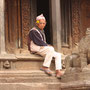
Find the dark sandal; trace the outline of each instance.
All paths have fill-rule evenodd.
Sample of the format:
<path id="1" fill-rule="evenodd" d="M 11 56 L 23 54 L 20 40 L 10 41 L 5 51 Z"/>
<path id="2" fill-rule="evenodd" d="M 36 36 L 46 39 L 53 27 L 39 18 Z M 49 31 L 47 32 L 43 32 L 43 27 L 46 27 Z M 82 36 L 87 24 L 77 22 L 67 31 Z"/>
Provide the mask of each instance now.
<path id="1" fill-rule="evenodd" d="M 50 69 L 46 69 L 40 68 L 40 70 L 44 71 L 47 75 L 52 76 L 52 73 Z"/>
<path id="2" fill-rule="evenodd" d="M 61 79 L 61 76 L 63 75 L 57 75 L 55 76 L 59 79 Z"/>

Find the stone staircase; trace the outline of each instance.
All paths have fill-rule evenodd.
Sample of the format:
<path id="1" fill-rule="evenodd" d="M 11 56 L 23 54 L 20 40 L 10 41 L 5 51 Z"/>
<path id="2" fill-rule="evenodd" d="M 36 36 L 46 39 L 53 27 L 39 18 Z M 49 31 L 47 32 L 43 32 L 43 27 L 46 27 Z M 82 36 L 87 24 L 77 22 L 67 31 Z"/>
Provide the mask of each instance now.
<path id="1" fill-rule="evenodd" d="M 41 56 L 32 54 L 28 54 L 22 53 L 24 54 L 10 54 L 0 55 L 0 90 L 37 90 L 35 89 L 40 90 L 61 90 L 61 80 L 56 78 L 55 75 L 54 68 L 55 66 L 53 62 L 55 61 L 52 61 L 51 68 L 53 71 L 53 76 L 49 76 L 47 75 L 42 71 L 40 71 L 41 65 L 42 67 L 43 59 Z"/>
<path id="2" fill-rule="evenodd" d="M 50 76 L 46 75 L 43 71 L 37 70 L 35 70 L 31 71 L 33 70 L 28 71 L 24 70 L 26 71 L 0 71 L 0 83 L 44 83 L 48 82 L 49 83 L 60 82 L 60 80 L 56 78 L 54 73 L 53 71 L 53 76 Z"/>
<path id="3" fill-rule="evenodd" d="M 0 55 L 0 90 L 90 90 L 90 81 L 73 81 L 63 82 L 63 80 L 68 80 L 68 76 L 70 78 L 72 78 L 72 75 L 71 77 L 67 75 L 66 78 L 64 74 L 61 79 L 57 79 L 55 76 L 55 72 L 54 69 L 55 65 L 54 65 L 53 61 L 51 65 L 51 68 L 53 72 L 53 76 L 49 76 L 47 75 L 42 71 L 40 71 L 41 65 L 42 67 L 43 60 L 44 59 L 40 56 L 27 53 L 22 53 L 24 54 L 6 54 Z M 63 61 L 65 57 L 62 57 L 62 59 Z M 64 73 L 64 69 L 62 72 Z M 77 75 L 74 76 L 77 77 Z"/>
<path id="4" fill-rule="evenodd" d="M 61 83 L 59 78 L 58 80 L 55 76 L 55 74 L 53 71 L 53 76 L 49 76 L 47 75 L 43 72 L 39 70 L 28 71 L 24 70 L 26 71 L 0 71 L 0 88 L 1 88 L 0 90 L 36 90 L 34 89 L 41 90 L 60 90 L 60 83 Z"/>

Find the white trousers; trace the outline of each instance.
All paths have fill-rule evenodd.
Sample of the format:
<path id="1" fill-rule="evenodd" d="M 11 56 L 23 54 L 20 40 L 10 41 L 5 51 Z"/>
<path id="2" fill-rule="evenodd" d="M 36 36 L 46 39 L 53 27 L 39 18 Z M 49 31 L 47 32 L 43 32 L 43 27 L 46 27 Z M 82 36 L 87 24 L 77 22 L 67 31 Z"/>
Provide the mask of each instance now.
<path id="1" fill-rule="evenodd" d="M 38 54 L 45 57 L 45 59 L 43 65 L 43 66 L 47 67 L 51 67 L 50 66 L 53 56 L 55 59 L 55 64 L 56 70 L 58 70 L 62 69 L 61 60 L 61 54 L 55 51 L 53 47 L 51 46 L 44 46 L 43 48 L 39 48 L 41 49 L 36 53 Z"/>

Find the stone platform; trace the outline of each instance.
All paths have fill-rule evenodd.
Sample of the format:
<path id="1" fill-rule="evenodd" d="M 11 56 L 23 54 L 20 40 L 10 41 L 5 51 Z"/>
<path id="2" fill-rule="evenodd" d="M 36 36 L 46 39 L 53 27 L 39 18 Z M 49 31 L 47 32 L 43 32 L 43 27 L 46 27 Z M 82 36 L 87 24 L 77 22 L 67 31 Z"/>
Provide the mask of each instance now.
<path id="1" fill-rule="evenodd" d="M 53 71 L 53 76 L 49 76 L 47 75 L 43 72 L 39 70 L 29 71 L 24 70 L 26 71 L 0 71 L 0 90 L 37 90 L 35 89 L 40 90 L 60 90 L 60 80 L 59 80 L 55 77 L 55 73 Z"/>
<path id="2" fill-rule="evenodd" d="M 53 71 L 53 76 L 51 77 L 46 75 L 44 72 L 40 71 L 40 69 L 42 66 L 43 61 L 43 57 L 42 57 L 38 55 L 31 54 L 27 54 L 23 53 L 25 54 L 6 54 L 0 55 L 0 90 L 37 90 L 35 89 L 40 90 L 60 90 L 61 87 L 60 84 L 61 83 L 60 80 L 55 77 L 54 66 L 55 68 L 54 61 L 54 60 L 52 61 L 51 68 Z"/>
<path id="3" fill-rule="evenodd" d="M 67 73 L 67 69 L 65 72 L 63 76 L 62 75 L 61 83 L 63 83 L 62 86 L 62 90 L 90 90 L 90 69 L 85 68 L 83 71 L 79 71 L 80 68 L 77 68 L 76 71 L 74 67 L 73 70 L 74 71 L 68 72 Z"/>
<path id="4" fill-rule="evenodd" d="M 65 74 L 60 78 L 62 79 L 57 79 L 55 76 L 54 68 L 55 66 L 53 62 L 52 63 L 51 68 L 53 71 L 53 76 L 48 76 L 43 72 L 39 70 L 42 65 L 43 61 L 43 57 L 39 56 L 40 55 L 28 54 L 4 54 L 6 55 L 2 54 L 4 55 L 0 55 L 0 90 L 37 90 L 35 89 L 40 90 L 90 90 L 90 79 L 89 77 L 90 73 L 86 72 L 84 74 L 79 72 L 80 73 L 73 73 L 66 75 Z M 61 58 L 64 60 L 64 57 Z M 64 72 L 63 70 L 62 72 Z"/>
<path id="5" fill-rule="evenodd" d="M 74 81 L 62 82 L 62 79 L 57 79 L 55 76 L 55 72 L 53 72 L 53 76 L 49 76 L 47 75 L 43 72 L 39 70 L 28 71 L 24 70 L 26 71 L 21 71 L 22 70 L 18 71 L 0 71 L 0 90 L 37 90 L 35 89 L 40 90 L 90 90 L 90 82 L 88 79 L 88 81 L 86 80 L 82 80 L 78 81 L 80 80 Z"/>
<path id="6" fill-rule="evenodd" d="M 28 54 L 7 54 L 3 55 L 0 55 L 0 70 L 36 70 L 40 69 L 40 68 L 42 65 L 43 61 L 43 57 L 39 56 L 40 55 Z"/>
<path id="7" fill-rule="evenodd" d="M 38 55 L 28 53 L 26 54 L 6 54 L 0 55 L 0 70 L 38 70 L 42 67 L 43 61 L 44 60 L 43 57 L 42 57 Z M 54 67 L 55 67 L 54 60 L 53 60 L 51 65 L 51 69 L 54 70 L 55 70 Z M 64 60 L 64 57 L 62 57 L 62 60 Z"/>
<path id="8" fill-rule="evenodd" d="M 82 72 L 76 73 L 66 74 L 65 76 L 65 73 L 62 77 L 62 82 L 69 83 L 67 82 L 71 82 L 74 81 L 72 82 L 77 81 L 81 81 L 79 80 L 84 81 L 88 81 L 86 80 L 90 81 L 90 71 L 88 72 Z"/>

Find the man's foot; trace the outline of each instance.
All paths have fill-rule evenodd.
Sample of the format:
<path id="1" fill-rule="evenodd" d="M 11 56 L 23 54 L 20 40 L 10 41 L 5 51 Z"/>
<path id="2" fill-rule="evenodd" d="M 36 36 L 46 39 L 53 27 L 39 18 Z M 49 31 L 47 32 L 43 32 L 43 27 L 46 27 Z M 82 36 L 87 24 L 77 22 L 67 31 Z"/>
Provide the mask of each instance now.
<path id="1" fill-rule="evenodd" d="M 47 74 L 47 75 L 52 76 L 52 71 L 47 67 L 43 67 L 39 69 L 43 71 Z"/>
<path id="2" fill-rule="evenodd" d="M 61 71 L 60 70 L 56 70 L 56 77 L 59 79 L 61 79 L 62 74 L 63 75 Z"/>

